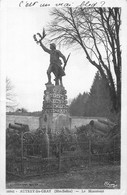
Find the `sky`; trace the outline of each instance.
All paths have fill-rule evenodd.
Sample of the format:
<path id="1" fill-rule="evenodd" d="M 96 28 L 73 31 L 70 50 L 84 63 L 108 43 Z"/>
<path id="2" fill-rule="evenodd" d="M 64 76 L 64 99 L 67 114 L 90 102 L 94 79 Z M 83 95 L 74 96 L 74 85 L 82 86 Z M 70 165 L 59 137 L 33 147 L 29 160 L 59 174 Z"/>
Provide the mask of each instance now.
<path id="1" fill-rule="evenodd" d="M 45 53 L 40 46 L 36 44 L 32 36 L 38 32 L 42 32 L 43 27 L 46 27 L 52 18 L 49 14 L 52 7 L 48 8 L 36 8 L 32 9 L 18 8 L 14 8 L 8 9 L 6 16 L 6 63 L 6 75 L 10 80 L 14 88 L 14 92 L 16 95 L 17 102 L 18 104 L 18 108 L 25 108 L 29 111 L 42 111 L 43 93 L 46 88 L 45 84 L 47 81 L 47 76 L 46 72 L 48 68 L 49 64 L 49 54 Z M 88 61 L 85 56 L 84 52 L 82 50 L 78 50 L 72 47 L 68 49 L 61 46 L 57 45 L 57 49 L 58 49 L 67 57 L 70 52 L 71 54 L 67 64 L 65 72 L 66 72 L 66 76 L 63 77 L 63 84 L 67 92 L 68 100 L 75 98 L 79 93 L 89 92 L 91 86 L 93 82 L 93 80 L 96 70 Z M 54 78 L 52 74 L 52 82 Z M 49 47 L 48 43 L 46 46 Z"/>

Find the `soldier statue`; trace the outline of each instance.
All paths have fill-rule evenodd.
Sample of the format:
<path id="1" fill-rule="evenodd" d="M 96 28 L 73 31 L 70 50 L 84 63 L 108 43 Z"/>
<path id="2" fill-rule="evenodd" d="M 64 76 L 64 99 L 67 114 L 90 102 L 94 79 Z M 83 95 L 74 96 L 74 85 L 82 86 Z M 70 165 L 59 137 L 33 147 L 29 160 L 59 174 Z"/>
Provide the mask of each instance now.
<path id="1" fill-rule="evenodd" d="M 62 81 L 62 77 L 65 76 L 65 67 L 67 63 L 68 59 L 70 55 L 69 53 L 67 60 L 65 57 L 59 50 L 56 50 L 56 45 L 53 43 L 50 44 L 50 49 L 49 49 L 43 45 L 42 41 L 46 35 L 45 32 L 44 28 L 43 31 L 43 35 L 42 35 L 39 33 L 37 33 L 37 35 L 34 35 L 34 40 L 38 43 L 36 44 L 40 44 L 41 48 L 46 52 L 49 54 L 50 54 L 50 64 L 47 71 L 48 81 L 47 85 L 48 84 L 51 84 L 51 72 L 52 74 L 52 71 L 55 76 L 55 85 L 63 85 Z M 62 68 L 62 62 L 60 58 L 62 58 L 63 62 L 64 62 L 64 66 Z M 38 35 L 39 36 L 39 40 L 37 40 L 37 36 Z"/>

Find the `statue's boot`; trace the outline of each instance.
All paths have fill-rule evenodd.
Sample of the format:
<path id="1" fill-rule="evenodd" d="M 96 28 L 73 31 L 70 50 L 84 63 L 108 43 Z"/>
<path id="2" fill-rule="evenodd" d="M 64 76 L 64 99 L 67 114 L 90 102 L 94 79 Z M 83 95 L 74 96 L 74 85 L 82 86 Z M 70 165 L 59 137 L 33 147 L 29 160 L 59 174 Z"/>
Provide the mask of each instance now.
<path id="1" fill-rule="evenodd" d="M 59 79 L 55 78 L 54 81 L 55 81 L 55 85 L 59 85 Z"/>
<path id="2" fill-rule="evenodd" d="M 60 79 L 60 85 L 63 86 L 62 77 Z"/>
<path id="3" fill-rule="evenodd" d="M 48 82 L 45 84 L 52 84 L 51 81 L 51 75 L 47 74 L 48 76 Z"/>

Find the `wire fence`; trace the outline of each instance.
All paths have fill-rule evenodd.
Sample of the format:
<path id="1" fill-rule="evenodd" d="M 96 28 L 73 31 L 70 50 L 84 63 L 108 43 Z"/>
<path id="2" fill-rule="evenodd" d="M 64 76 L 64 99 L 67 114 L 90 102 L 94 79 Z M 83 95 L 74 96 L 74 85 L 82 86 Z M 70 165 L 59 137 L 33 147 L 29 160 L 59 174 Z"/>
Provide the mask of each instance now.
<path id="1" fill-rule="evenodd" d="M 71 169 L 83 168 L 84 169 L 91 168 L 91 166 L 98 166 L 111 165 L 109 164 L 115 165 L 119 163 L 120 163 L 120 145 L 119 140 L 115 138 L 114 140 L 113 138 L 111 144 L 109 141 L 93 143 L 93 141 L 89 139 L 86 141 L 67 141 L 63 142 L 59 140 L 58 142 L 54 142 L 52 141 L 47 147 L 45 143 L 34 143 L 24 142 L 24 144 L 21 140 L 21 152 L 20 150 L 21 155 L 13 157 L 7 157 L 6 160 L 6 171 L 7 175 L 12 175 L 22 177 L 34 176 L 46 174 L 56 173 L 68 171 Z"/>

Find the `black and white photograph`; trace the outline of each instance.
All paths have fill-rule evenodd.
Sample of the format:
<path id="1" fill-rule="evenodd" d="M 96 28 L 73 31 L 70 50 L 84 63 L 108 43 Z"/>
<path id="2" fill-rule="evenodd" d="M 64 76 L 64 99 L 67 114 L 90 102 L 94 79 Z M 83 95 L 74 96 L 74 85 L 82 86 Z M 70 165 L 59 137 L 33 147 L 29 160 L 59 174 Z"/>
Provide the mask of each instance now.
<path id="1" fill-rule="evenodd" d="M 0 1 L 0 75 L 0 101 L 1 105 L 0 118 L 1 127 L 0 150 L 0 168 L 1 172 L 0 183 L 0 194 L 19 194 L 68 193 L 87 194 L 91 193 L 98 194 L 127 194 L 126 180 L 127 178 L 126 160 L 127 154 L 126 134 L 127 124 L 126 120 L 127 112 L 127 104 L 126 97 L 127 93 L 126 78 L 127 68 L 125 67 L 127 58 L 126 37 L 126 32 L 127 22 L 124 21 L 127 15 L 125 10 L 127 1 L 116 2 L 104 1 L 45 1 L 41 0 L 35 1 L 17 0 L 7 1 Z"/>

